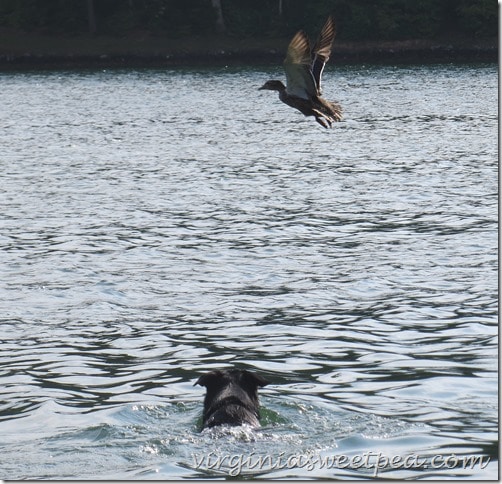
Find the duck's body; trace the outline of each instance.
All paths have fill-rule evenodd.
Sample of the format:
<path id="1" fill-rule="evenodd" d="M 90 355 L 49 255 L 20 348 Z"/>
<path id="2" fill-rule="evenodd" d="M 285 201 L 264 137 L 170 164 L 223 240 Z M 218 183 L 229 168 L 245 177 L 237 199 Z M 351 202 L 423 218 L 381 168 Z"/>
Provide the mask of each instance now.
<path id="1" fill-rule="evenodd" d="M 290 42 L 284 64 L 287 82 L 286 87 L 281 81 L 273 80 L 268 81 L 259 89 L 274 90 L 279 91 L 279 97 L 281 101 L 298 110 L 306 116 L 314 116 L 317 122 L 326 128 L 331 127 L 332 123 L 342 119 L 342 109 L 338 104 L 326 100 L 321 97 L 321 78 L 324 67 L 330 56 L 331 48 L 335 35 L 334 22 L 331 15 L 326 22 L 314 47 L 311 52 L 308 36 L 303 31 L 299 31 Z"/>

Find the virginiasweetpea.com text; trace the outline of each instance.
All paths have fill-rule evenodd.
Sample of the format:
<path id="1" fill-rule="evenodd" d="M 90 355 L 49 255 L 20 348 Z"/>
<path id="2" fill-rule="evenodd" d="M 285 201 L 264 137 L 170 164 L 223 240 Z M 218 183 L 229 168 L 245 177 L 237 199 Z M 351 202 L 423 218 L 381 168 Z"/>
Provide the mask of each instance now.
<path id="1" fill-rule="evenodd" d="M 364 470 L 377 478 L 382 471 L 399 470 L 420 470 L 431 469 L 436 470 L 461 469 L 473 469 L 477 467 L 483 469 L 490 463 L 490 457 L 485 455 L 461 455 L 451 454 L 445 455 L 421 456 L 414 454 L 404 456 L 400 455 L 387 455 L 381 452 L 368 451 L 360 454 L 347 455 L 343 454 L 322 454 L 309 453 L 287 454 L 283 452 L 276 455 L 251 453 L 247 454 L 219 454 L 215 452 L 210 452 L 206 454 L 193 454 L 195 468 L 227 472 L 229 476 L 238 476 L 244 472 L 259 471 L 269 471 L 295 468 L 310 471 L 317 469 L 335 469 Z"/>

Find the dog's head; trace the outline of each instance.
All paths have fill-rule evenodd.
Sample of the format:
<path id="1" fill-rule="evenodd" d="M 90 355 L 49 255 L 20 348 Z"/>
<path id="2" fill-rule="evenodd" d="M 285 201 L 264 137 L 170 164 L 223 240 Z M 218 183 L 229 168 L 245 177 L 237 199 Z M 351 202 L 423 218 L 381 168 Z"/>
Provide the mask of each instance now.
<path id="1" fill-rule="evenodd" d="M 204 406 L 203 419 L 205 423 L 212 414 L 227 406 L 240 406 L 247 412 L 258 417 L 259 402 L 258 397 L 258 388 L 265 386 L 271 382 L 257 374 L 246 370 L 216 370 L 207 373 L 200 376 L 194 385 L 200 385 L 206 387 L 206 395 L 204 401 Z M 229 421 L 224 423 L 234 424 L 231 417 Z"/>

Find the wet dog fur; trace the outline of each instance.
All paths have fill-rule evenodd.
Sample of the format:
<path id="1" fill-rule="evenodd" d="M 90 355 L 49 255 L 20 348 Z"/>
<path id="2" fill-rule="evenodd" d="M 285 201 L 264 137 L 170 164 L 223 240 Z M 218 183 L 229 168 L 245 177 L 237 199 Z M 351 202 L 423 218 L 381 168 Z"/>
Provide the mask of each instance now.
<path id="1" fill-rule="evenodd" d="M 200 385 L 206 388 L 204 403 L 202 429 L 225 424 L 232 426 L 247 424 L 256 427 L 260 427 L 258 388 L 263 387 L 270 383 L 266 379 L 255 373 L 245 370 L 215 370 L 201 375 L 194 385 Z"/>

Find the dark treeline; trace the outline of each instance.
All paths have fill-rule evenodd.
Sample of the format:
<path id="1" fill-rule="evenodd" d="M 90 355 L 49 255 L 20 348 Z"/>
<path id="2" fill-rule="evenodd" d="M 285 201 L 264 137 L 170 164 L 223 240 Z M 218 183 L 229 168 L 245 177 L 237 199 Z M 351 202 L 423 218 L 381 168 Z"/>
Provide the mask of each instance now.
<path id="1" fill-rule="evenodd" d="M 497 37 L 498 28 L 498 0 L 251 0 L 0 0 L 0 28 L 29 33 L 48 35 L 79 35 L 84 34 L 122 36 L 137 33 L 174 38 L 215 35 L 240 38 L 253 37 L 278 37 L 287 36 L 297 29 L 303 28 L 312 33 L 316 32 L 327 15 L 333 12 L 338 28 L 338 39 L 350 41 L 424 39 L 445 39 L 449 38 L 476 39 Z"/>

